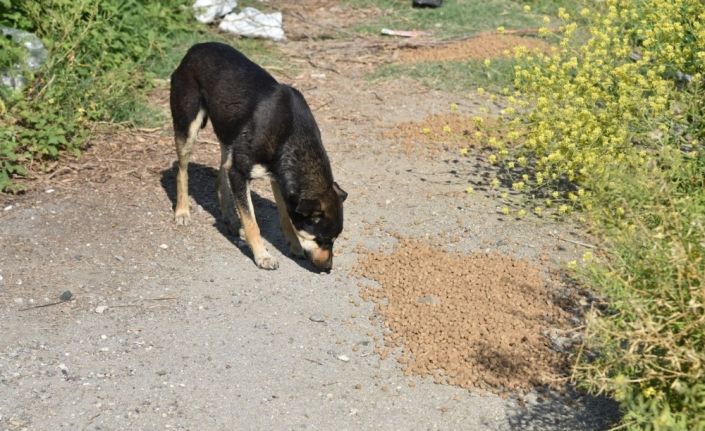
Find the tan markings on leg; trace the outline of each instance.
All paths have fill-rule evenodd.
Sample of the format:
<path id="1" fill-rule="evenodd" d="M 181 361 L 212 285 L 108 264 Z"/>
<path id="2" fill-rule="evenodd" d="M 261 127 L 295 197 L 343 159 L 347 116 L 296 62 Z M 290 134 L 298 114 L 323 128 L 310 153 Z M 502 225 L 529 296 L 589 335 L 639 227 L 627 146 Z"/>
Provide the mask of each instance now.
<path id="1" fill-rule="evenodd" d="M 246 187 L 247 207 L 243 207 L 241 202 L 238 198 L 235 203 L 237 211 L 244 229 L 245 239 L 253 253 L 255 261 L 258 267 L 265 269 L 274 269 L 278 268 L 278 261 L 270 255 L 265 246 L 260 234 L 260 231 L 255 218 L 254 210 L 251 198 L 249 184 Z"/>
<path id="2" fill-rule="evenodd" d="M 221 143 L 221 159 L 220 170 L 217 179 L 217 192 L 220 204 L 221 213 L 228 227 L 229 231 L 233 234 L 238 234 L 239 224 L 236 217 L 232 191 L 229 179 L 228 172 L 232 166 L 232 155 L 230 149 Z"/>
<path id="3" fill-rule="evenodd" d="M 301 257 L 305 257 L 305 254 L 300 244 L 294 228 L 288 213 L 287 207 L 280 189 L 277 182 L 275 180 L 271 180 L 272 191 L 278 208 L 280 223 L 282 231 L 289 246 L 290 251 L 294 256 Z"/>
<path id="4" fill-rule="evenodd" d="M 195 119 L 191 122 L 186 139 L 175 138 L 179 167 L 176 180 L 177 188 L 177 201 L 175 209 L 175 222 L 179 225 L 188 225 L 190 221 L 190 215 L 188 191 L 188 165 L 194 144 L 205 114 L 205 110 L 199 110 Z"/>

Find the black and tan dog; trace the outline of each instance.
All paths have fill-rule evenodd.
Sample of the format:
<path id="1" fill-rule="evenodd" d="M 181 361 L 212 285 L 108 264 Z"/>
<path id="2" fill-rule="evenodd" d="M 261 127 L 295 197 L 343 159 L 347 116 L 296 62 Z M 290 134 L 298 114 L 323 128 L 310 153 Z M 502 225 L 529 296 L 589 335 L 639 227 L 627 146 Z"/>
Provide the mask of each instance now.
<path id="1" fill-rule="evenodd" d="M 261 268 L 276 269 L 278 264 L 265 247 L 256 221 L 248 184 L 253 178 L 269 177 L 279 212 L 281 227 L 292 253 L 297 256 L 307 256 L 318 269 L 328 271 L 332 268 L 333 244 L 343 227 L 343 202 L 348 195 L 334 182 L 329 161 L 321 141 L 320 132 L 311 111 L 301 93 L 288 85 L 279 84 L 270 74 L 228 45 L 217 43 L 204 43 L 192 46 L 172 76 L 170 100 L 179 166 L 177 182 L 176 224 L 186 225 L 190 222 L 187 167 L 198 132 L 210 119 L 221 146 L 221 162 L 217 188 L 222 213 L 231 230 L 237 232 L 236 211 L 242 225 L 241 233 L 252 250 L 256 264 Z"/>

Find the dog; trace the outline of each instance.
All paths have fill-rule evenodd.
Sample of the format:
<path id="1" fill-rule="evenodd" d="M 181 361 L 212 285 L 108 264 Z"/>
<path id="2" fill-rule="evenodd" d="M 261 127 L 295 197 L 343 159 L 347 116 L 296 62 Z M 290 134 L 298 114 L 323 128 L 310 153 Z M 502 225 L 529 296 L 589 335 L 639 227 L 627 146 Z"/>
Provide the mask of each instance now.
<path id="1" fill-rule="evenodd" d="M 334 242 L 343 229 L 343 203 L 348 196 L 334 180 L 329 160 L 322 143 L 320 131 L 304 96 L 293 87 L 279 83 L 266 71 L 229 45 L 211 42 L 192 45 L 171 77 L 170 102 L 179 170 L 176 179 L 177 197 L 174 215 L 177 226 L 190 223 L 187 167 L 199 130 L 205 127 L 209 118 L 220 144 L 221 158 L 216 187 L 222 214 L 230 230 L 241 235 L 253 252 L 255 264 L 261 269 L 278 269 L 278 262 L 265 248 L 255 216 L 250 191 L 250 180 L 269 177 L 278 209 L 281 228 L 293 255 L 308 258 L 318 270 L 329 272 L 332 267 Z"/>

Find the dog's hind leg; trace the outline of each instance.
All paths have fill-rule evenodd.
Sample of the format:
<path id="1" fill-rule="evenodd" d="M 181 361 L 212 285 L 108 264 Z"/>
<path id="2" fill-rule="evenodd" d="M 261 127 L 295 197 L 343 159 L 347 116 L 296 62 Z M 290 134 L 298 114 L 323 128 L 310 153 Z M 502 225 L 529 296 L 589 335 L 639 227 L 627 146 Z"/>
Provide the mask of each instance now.
<path id="1" fill-rule="evenodd" d="M 265 246 L 257 223 L 255 217 L 248 180 L 235 169 L 230 169 L 229 174 L 230 184 L 232 188 L 235 207 L 243 227 L 246 242 L 252 250 L 255 262 L 257 266 L 263 269 L 277 269 L 279 265 L 276 259 L 270 255 Z"/>
<path id="2" fill-rule="evenodd" d="M 304 258 L 305 254 L 297 236 L 290 218 L 287 207 L 279 186 L 275 179 L 270 180 L 273 193 L 278 209 L 281 228 L 292 255 L 297 257 Z"/>
<path id="3" fill-rule="evenodd" d="M 235 235 L 239 234 L 242 239 L 245 239 L 242 230 L 236 216 L 233 198 L 233 193 L 230 184 L 228 173 L 232 166 L 232 157 L 231 148 L 220 143 L 221 153 L 221 160 L 219 173 L 217 178 L 216 187 L 222 215 L 230 232 Z"/>
<path id="4" fill-rule="evenodd" d="M 199 130 L 202 126 L 205 116 L 205 110 L 201 108 L 188 126 L 186 133 L 175 129 L 175 139 L 179 168 L 176 181 L 177 189 L 177 200 L 175 210 L 175 220 L 178 225 L 188 225 L 190 221 L 190 213 L 188 191 L 188 165 Z"/>

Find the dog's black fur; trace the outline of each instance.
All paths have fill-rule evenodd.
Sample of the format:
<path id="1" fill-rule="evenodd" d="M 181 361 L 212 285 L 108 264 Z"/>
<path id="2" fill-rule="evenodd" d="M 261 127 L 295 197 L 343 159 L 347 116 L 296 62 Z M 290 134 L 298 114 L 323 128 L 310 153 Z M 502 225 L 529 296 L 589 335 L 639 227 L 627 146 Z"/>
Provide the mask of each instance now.
<path id="1" fill-rule="evenodd" d="M 198 130 L 210 119 L 221 146 L 221 169 L 217 186 L 223 215 L 232 229 L 237 225 L 233 206 L 239 217 L 247 243 L 252 248 L 257 266 L 274 270 L 278 265 L 263 245 L 254 216 L 249 189 L 249 181 L 265 172 L 270 176 L 284 234 L 294 255 L 306 255 L 319 269 L 328 270 L 332 267 L 333 243 L 343 228 L 343 202 L 348 195 L 334 182 L 329 160 L 323 146 L 317 124 L 302 94 L 291 86 L 278 83 L 270 74 L 230 46 L 218 43 L 205 43 L 192 46 L 172 76 L 170 100 L 179 165 L 175 216 L 177 224 L 187 224 L 189 219 L 187 166 Z"/>

